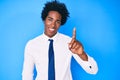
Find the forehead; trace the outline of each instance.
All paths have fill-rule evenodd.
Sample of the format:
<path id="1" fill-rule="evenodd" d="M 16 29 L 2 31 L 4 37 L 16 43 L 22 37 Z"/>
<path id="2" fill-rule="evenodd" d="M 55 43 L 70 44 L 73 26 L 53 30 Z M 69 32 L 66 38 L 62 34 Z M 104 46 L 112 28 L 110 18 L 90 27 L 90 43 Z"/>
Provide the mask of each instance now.
<path id="1" fill-rule="evenodd" d="M 60 18 L 62 17 L 61 14 L 56 11 L 49 11 L 48 16 L 50 17 L 62 19 Z"/>

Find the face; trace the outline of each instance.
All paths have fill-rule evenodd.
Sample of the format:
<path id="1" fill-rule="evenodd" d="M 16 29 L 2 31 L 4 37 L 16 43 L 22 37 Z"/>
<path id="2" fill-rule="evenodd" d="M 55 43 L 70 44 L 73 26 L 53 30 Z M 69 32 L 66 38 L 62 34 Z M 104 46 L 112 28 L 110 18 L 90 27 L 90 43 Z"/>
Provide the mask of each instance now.
<path id="1" fill-rule="evenodd" d="M 61 24 L 61 20 L 62 16 L 56 11 L 50 11 L 48 14 L 48 15 L 45 20 L 44 22 L 45 28 L 45 33 L 44 31 L 45 35 L 47 35 L 49 37 L 53 37 L 57 32 Z"/>

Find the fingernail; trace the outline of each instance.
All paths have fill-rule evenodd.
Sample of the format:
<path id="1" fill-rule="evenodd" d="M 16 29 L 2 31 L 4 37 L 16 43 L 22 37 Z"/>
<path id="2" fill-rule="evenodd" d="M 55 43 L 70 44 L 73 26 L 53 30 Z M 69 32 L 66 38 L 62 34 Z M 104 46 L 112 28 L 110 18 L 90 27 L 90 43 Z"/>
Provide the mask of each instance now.
<path id="1" fill-rule="evenodd" d="M 69 45 L 69 48 L 71 48 L 71 45 Z"/>

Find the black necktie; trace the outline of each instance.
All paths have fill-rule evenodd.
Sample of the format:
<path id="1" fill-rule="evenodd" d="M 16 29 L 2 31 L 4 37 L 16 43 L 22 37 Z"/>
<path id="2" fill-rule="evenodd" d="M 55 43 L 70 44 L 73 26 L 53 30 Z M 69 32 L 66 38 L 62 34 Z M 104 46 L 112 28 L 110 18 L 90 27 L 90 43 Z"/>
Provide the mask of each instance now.
<path id="1" fill-rule="evenodd" d="M 54 55 L 53 44 L 53 40 L 51 39 L 48 40 L 50 41 L 49 48 L 49 55 L 48 53 L 49 57 L 48 72 L 48 80 L 55 80 L 55 74 L 54 61 Z"/>

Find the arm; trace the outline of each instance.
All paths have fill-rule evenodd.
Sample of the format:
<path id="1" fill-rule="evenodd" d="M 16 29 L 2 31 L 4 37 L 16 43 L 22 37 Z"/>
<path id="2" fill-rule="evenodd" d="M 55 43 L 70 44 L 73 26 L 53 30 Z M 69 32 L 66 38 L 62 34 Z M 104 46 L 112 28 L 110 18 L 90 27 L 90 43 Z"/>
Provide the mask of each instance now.
<path id="1" fill-rule="evenodd" d="M 22 80 L 33 80 L 33 74 L 34 64 L 34 60 L 32 56 L 31 54 L 30 56 L 30 52 L 32 52 L 28 45 L 27 45 L 25 49 L 24 61 L 23 66 L 22 76 Z"/>
<path id="2" fill-rule="evenodd" d="M 88 61 L 85 61 L 81 59 L 78 55 L 74 54 L 73 55 L 73 56 L 75 59 L 81 66 L 87 73 L 92 74 L 96 74 L 98 71 L 98 67 L 96 62 L 93 58 L 86 54 L 88 58 Z"/>
<path id="3" fill-rule="evenodd" d="M 80 42 L 76 40 L 76 30 L 74 27 L 72 39 L 70 42 L 68 46 L 70 51 L 75 54 L 73 54 L 74 57 L 77 61 L 82 67 L 85 71 L 92 74 L 96 74 L 98 70 L 97 64 L 94 59 L 86 54 L 83 48 L 83 46 Z"/>

